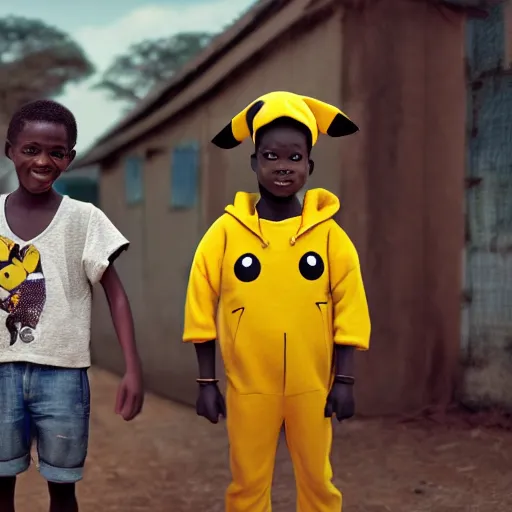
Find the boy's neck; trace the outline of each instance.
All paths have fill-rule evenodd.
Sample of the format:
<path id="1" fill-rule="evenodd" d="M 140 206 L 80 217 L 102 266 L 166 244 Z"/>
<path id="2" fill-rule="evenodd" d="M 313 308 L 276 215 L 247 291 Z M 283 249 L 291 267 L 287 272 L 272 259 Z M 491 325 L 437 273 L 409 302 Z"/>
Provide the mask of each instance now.
<path id="1" fill-rule="evenodd" d="M 262 187 L 259 187 L 261 197 L 257 204 L 256 208 L 259 216 L 262 219 L 273 221 L 281 221 L 286 219 L 300 216 L 302 213 L 302 206 L 299 199 L 294 195 L 287 197 L 279 197 L 275 196 Z"/>
<path id="2" fill-rule="evenodd" d="M 55 204 L 56 202 L 60 202 L 61 196 L 52 188 L 45 192 L 40 194 L 35 194 L 31 193 L 21 186 L 19 186 L 17 190 L 10 194 L 10 201 L 12 205 L 13 201 L 17 206 L 25 208 L 37 208 Z"/>

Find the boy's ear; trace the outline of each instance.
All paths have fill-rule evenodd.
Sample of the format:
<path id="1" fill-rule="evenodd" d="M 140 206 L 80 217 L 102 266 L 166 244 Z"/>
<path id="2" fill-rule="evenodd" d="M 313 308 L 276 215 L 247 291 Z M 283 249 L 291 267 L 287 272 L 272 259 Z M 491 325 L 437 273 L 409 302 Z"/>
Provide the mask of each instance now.
<path id="1" fill-rule="evenodd" d="M 6 140 L 4 150 L 5 156 L 11 160 L 12 160 L 10 153 L 12 146 L 9 140 L 7 138 Z"/>
<path id="2" fill-rule="evenodd" d="M 315 165 L 313 160 L 311 159 L 309 159 L 309 175 L 313 175 L 312 174 L 314 170 Z"/>
<path id="3" fill-rule="evenodd" d="M 257 170 L 257 158 L 255 153 L 253 153 L 250 158 L 251 162 L 251 167 L 254 172 L 258 171 Z"/>
<path id="4" fill-rule="evenodd" d="M 70 150 L 67 156 L 68 162 L 66 168 L 61 172 L 66 172 L 68 171 L 71 164 L 75 158 L 76 156 L 76 151 L 74 150 Z"/>
<path id="5" fill-rule="evenodd" d="M 68 166 L 72 163 L 76 156 L 76 152 L 74 149 L 69 152 L 68 157 L 69 163 L 68 161 Z"/>

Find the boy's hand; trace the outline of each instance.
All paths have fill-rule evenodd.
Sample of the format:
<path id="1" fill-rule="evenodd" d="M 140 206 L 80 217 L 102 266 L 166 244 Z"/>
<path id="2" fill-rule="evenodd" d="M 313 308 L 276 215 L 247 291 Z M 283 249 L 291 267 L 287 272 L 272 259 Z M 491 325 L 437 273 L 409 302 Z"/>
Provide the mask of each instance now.
<path id="1" fill-rule="evenodd" d="M 226 417 L 226 408 L 225 401 L 217 385 L 217 384 L 200 385 L 200 390 L 196 405 L 196 411 L 198 415 L 204 417 L 214 424 L 218 423 L 220 416 Z"/>
<path id="2" fill-rule="evenodd" d="M 330 418 L 335 415 L 339 422 L 340 421 L 351 418 L 355 412 L 355 405 L 353 393 L 353 386 L 341 383 L 334 383 L 328 396 L 325 408 L 325 417 Z"/>
<path id="3" fill-rule="evenodd" d="M 141 412 L 144 400 L 144 393 L 142 379 L 142 371 L 139 369 L 126 372 L 119 386 L 117 396 L 115 410 L 116 414 L 121 415 L 125 421 L 131 421 Z"/>

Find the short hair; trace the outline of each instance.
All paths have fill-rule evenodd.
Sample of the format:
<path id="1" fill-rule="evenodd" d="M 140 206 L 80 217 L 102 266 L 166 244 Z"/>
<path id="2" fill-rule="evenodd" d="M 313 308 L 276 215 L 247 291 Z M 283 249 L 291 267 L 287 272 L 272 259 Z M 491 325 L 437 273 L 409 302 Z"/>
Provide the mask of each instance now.
<path id="1" fill-rule="evenodd" d="M 312 149 L 312 135 L 310 130 L 307 126 L 300 122 L 294 119 L 287 117 L 281 117 L 260 128 L 256 133 L 255 142 L 255 149 L 257 150 L 261 142 L 261 138 L 266 132 L 276 128 L 283 127 L 290 128 L 295 130 L 301 133 L 305 136 L 307 145 L 308 155 Z"/>
<path id="2" fill-rule="evenodd" d="M 73 149 L 76 144 L 77 138 L 77 127 L 76 120 L 71 111 L 59 103 L 52 100 L 37 100 L 29 103 L 21 107 L 12 117 L 10 121 L 7 133 L 7 138 L 10 143 L 14 144 L 17 138 L 24 128 L 26 122 L 44 122 L 63 125 L 67 131 L 69 149 Z"/>

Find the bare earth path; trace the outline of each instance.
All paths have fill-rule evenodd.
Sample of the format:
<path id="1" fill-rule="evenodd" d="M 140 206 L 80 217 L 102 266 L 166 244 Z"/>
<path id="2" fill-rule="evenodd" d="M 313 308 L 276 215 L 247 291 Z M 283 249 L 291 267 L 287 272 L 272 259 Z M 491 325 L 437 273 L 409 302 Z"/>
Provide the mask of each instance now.
<path id="1" fill-rule="evenodd" d="M 510 512 L 512 508 L 512 431 L 442 426 L 429 421 L 406 424 L 390 420 L 351 421 L 336 428 L 333 458 L 336 484 L 343 489 L 345 497 L 344 512 Z M 168 512 L 223 512 L 223 494 L 229 478 L 227 462 L 227 442 L 223 424 L 214 426 L 197 417 L 192 409 L 148 395 L 144 415 L 128 425 L 112 413 L 118 379 L 95 368 L 91 373 L 93 396 L 93 409 L 90 451 L 85 481 L 78 486 L 82 512 L 140 512 L 145 511 Z M 295 512 L 293 475 L 286 449 L 282 442 L 278 453 L 274 490 L 274 512 Z M 34 468 L 19 480 L 17 512 L 47 512 L 46 486 Z"/>

